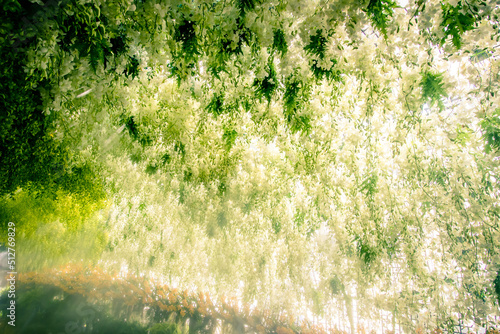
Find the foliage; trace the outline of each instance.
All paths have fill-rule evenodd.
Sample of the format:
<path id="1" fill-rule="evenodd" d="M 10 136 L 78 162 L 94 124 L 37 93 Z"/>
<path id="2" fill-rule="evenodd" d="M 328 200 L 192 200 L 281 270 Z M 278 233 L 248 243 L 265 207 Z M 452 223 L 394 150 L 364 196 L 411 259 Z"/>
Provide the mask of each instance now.
<path id="1" fill-rule="evenodd" d="M 213 97 L 210 102 L 206 107 L 207 111 L 217 116 L 223 113 L 224 111 L 224 107 L 223 96 L 220 94 L 215 93 Z"/>
<path id="2" fill-rule="evenodd" d="M 63 146 L 56 142 L 53 137 L 53 131 L 50 120 L 44 116 L 41 104 L 42 100 L 39 91 L 28 88 L 26 76 L 23 70 L 23 61 L 14 52 L 8 52 L 4 46 L 1 53 L 2 68 L 0 88 L 2 98 L 1 107 L 3 111 L 0 116 L 1 127 L 0 131 L 1 163 L 0 172 L 1 182 L 0 191 L 1 195 L 15 191 L 19 187 L 27 186 L 31 183 L 41 187 L 52 187 L 53 183 L 58 181 L 67 168 L 67 156 Z"/>
<path id="3" fill-rule="evenodd" d="M 324 36 L 323 35 L 323 31 L 321 29 L 317 29 L 319 30 L 316 30 L 316 34 L 311 36 L 310 39 L 310 43 L 303 48 L 307 52 L 317 56 L 321 59 L 325 58 L 326 46 L 328 41 L 326 37 Z"/>
<path id="4" fill-rule="evenodd" d="M 6 40 L 0 46 L 2 71 L 0 89 L 2 97 L 1 107 L 4 112 L 0 117 L 1 124 L 0 135 L 1 159 L 0 175 L 1 181 L 0 195 L 12 193 L 19 188 L 35 189 L 33 191 L 44 191 L 52 195 L 60 189 L 84 196 L 89 196 L 99 200 L 103 195 L 99 180 L 92 168 L 82 162 L 76 163 L 68 149 L 68 138 L 61 139 L 57 137 L 58 130 L 55 117 L 44 110 L 43 92 L 51 92 L 55 74 L 40 70 L 34 73 L 26 73 L 25 67 L 29 59 L 23 48 L 33 43 L 34 37 L 31 30 L 39 28 L 32 25 L 20 28 L 24 35 L 15 37 L 24 39 L 11 46 L 12 40 Z M 13 14 L 6 18 L 6 22 L 12 22 L 11 27 L 27 20 L 21 16 L 31 12 L 39 24 L 52 17 L 57 17 L 52 4 L 48 4 L 48 12 L 39 16 L 33 3 L 25 7 L 19 6 L 12 8 Z M 81 6 L 75 9 L 68 5 L 67 11 L 77 10 L 83 12 L 75 15 L 76 21 L 69 24 L 64 16 L 58 18 L 64 21 L 60 24 L 71 29 L 82 30 L 102 41 L 103 37 L 90 28 L 81 25 L 90 20 L 84 16 L 92 16 L 97 9 L 91 6 Z M 89 55 L 91 64 L 97 62 L 94 56 L 94 38 L 79 38 L 75 46 L 83 56 Z M 65 37 L 71 41 L 75 40 L 76 30 L 64 31 Z M 96 31 L 104 29 L 101 25 Z M 64 45 L 73 45 L 71 42 Z M 102 56 L 99 62 L 103 61 Z"/>
<path id="5" fill-rule="evenodd" d="M 267 75 L 262 79 L 255 79 L 253 86 L 257 88 L 256 89 L 257 96 L 260 98 L 264 97 L 269 103 L 278 84 L 276 74 L 271 57 L 267 66 Z"/>
<path id="6" fill-rule="evenodd" d="M 394 10 L 397 6 L 396 2 L 389 0 L 390 1 L 376 0 L 370 0 L 366 11 L 370 18 L 375 28 L 376 28 L 387 38 L 387 29 L 389 25 Z"/>
<path id="7" fill-rule="evenodd" d="M 494 281 L 494 286 L 495 292 L 497 296 L 497 300 L 498 300 L 500 304 L 500 273 L 497 273 L 497 275 Z"/>
<path id="8" fill-rule="evenodd" d="M 498 136 L 499 84 L 498 29 L 499 6 L 493 1 L 316 1 L 194 1 L 182 2 L 114 0 L 105 2 L 41 1 L 4 2 L 0 20 L 1 104 L 5 111 L 0 115 L 2 231 L 8 221 L 16 221 L 21 259 L 34 258 L 23 270 L 69 261 L 94 260 L 109 268 L 158 277 L 173 286 L 196 287 L 219 296 L 233 291 L 242 302 L 265 305 L 277 313 L 332 317 L 337 310 L 348 317 L 339 321 L 354 330 L 354 315 L 370 320 L 389 310 L 407 333 L 415 330 L 414 314 L 423 324 L 452 326 L 469 321 L 485 327 L 497 309 L 499 195 Z M 183 306 L 174 310 L 201 331 L 213 325 L 213 321 Z M 160 304 L 131 299 L 142 306 L 148 302 L 164 323 L 176 302 Z M 276 322 L 261 325 L 268 331 L 285 332 L 298 329 Z M 245 323 L 232 315 L 228 327 L 238 332 Z"/>
<path id="9" fill-rule="evenodd" d="M 281 54 L 282 57 L 286 55 L 288 49 L 288 45 L 283 31 L 280 29 L 276 29 L 274 32 L 272 48 Z"/>
<path id="10" fill-rule="evenodd" d="M 422 101 L 425 102 L 430 101 L 431 105 L 437 103 L 441 111 L 444 107 L 442 100 L 442 98 L 447 96 L 443 81 L 443 73 L 432 73 L 427 71 L 427 72 L 422 73 L 422 78 L 420 84 L 422 91 Z"/>
<path id="11" fill-rule="evenodd" d="M 328 41 L 327 37 L 323 36 L 323 32 L 320 28 L 316 31 L 316 35 L 311 36 L 310 43 L 304 47 L 304 51 L 316 57 L 311 60 L 311 70 L 314 76 L 317 80 L 321 80 L 326 77 L 328 80 L 341 81 L 340 71 L 333 69 L 337 63 L 337 59 L 330 59 L 329 61 L 325 61 L 326 52 L 326 48 Z"/>
<path id="12" fill-rule="evenodd" d="M 481 127 L 483 131 L 483 136 L 485 143 L 485 151 L 488 153 L 494 150 L 497 151 L 500 147 L 500 120 L 498 116 L 499 114 L 498 110 L 490 117 L 485 117 L 481 122 Z"/>
<path id="13" fill-rule="evenodd" d="M 457 6 L 453 6 L 449 4 L 442 4 L 442 12 L 443 14 L 441 26 L 443 27 L 444 36 L 441 41 L 441 44 L 445 44 L 444 43 L 448 37 L 452 37 L 452 42 L 455 47 L 459 49 L 461 48 L 461 35 L 470 30 L 474 29 L 476 23 L 476 19 L 474 13 L 470 10 L 469 6 L 463 7 L 461 1 L 459 1 Z"/>
<path id="14" fill-rule="evenodd" d="M 195 55 L 199 54 L 198 48 L 199 48 L 196 36 L 195 29 L 195 22 L 187 19 L 183 19 L 176 28 L 175 32 L 173 37 L 175 41 L 182 43 L 182 55 L 186 60 L 190 61 L 194 60 Z"/>
<path id="15" fill-rule="evenodd" d="M 55 193 L 55 198 L 46 197 L 41 194 L 19 191 L 11 196 L 5 197 L 0 200 L 0 220 L 2 224 L 2 230 L 7 230 L 7 223 L 11 221 L 15 222 L 17 239 L 17 257 L 23 260 L 18 262 L 18 270 L 22 271 L 39 269 L 65 263 L 71 259 L 86 260 L 93 260 L 100 256 L 106 244 L 106 236 L 103 227 L 98 223 L 97 218 L 105 207 L 104 200 L 95 201 L 91 198 L 80 198 L 71 193 L 60 190 Z M 7 244 L 7 233 L 1 236 L 0 242 Z M 70 183 L 74 186 L 78 187 L 79 178 Z"/>
<path id="16" fill-rule="evenodd" d="M 296 76 L 292 75 L 285 81 L 285 90 L 283 99 L 284 101 L 284 113 L 286 122 L 289 124 L 293 132 L 302 131 L 307 132 L 310 128 L 310 118 L 303 113 L 308 96 L 308 88 L 305 83 L 301 81 Z"/>

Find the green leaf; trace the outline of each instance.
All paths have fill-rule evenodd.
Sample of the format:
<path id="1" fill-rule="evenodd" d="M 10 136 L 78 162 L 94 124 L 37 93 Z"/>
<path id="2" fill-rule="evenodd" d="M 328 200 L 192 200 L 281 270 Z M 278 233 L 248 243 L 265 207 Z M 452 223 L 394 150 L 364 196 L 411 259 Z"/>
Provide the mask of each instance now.
<path id="1" fill-rule="evenodd" d="M 228 151 L 229 151 L 234 144 L 238 135 L 238 133 L 233 129 L 224 129 L 223 139 L 225 143 L 225 145 Z"/>
<path id="2" fill-rule="evenodd" d="M 182 43 L 182 49 L 183 55 L 186 59 L 191 60 L 195 59 L 200 53 L 198 49 L 199 47 L 195 30 L 196 25 L 194 21 L 186 19 L 184 19 L 180 24 L 176 26 L 174 34 L 174 40 Z"/>
<path id="3" fill-rule="evenodd" d="M 326 47 L 328 40 L 327 38 L 323 36 L 323 32 L 320 28 L 316 32 L 316 34 L 310 37 L 310 43 L 304 47 L 304 50 L 309 54 L 315 55 L 319 57 L 319 59 L 323 59 L 325 55 Z"/>
<path id="4" fill-rule="evenodd" d="M 301 114 L 304 108 L 304 106 L 309 96 L 309 90 L 305 83 L 296 77 L 296 75 L 290 75 L 285 81 L 285 90 L 283 99 L 285 120 L 293 132 L 303 131 L 306 132 L 311 128 L 310 119 L 307 115 Z"/>
<path id="5" fill-rule="evenodd" d="M 386 38 L 387 34 L 387 28 L 389 27 L 389 23 L 393 15 L 394 8 L 397 8 L 397 2 L 390 0 L 386 1 L 382 0 L 370 0 L 368 7 L 365 11 L 368 15 L 374 27 L 382 33 Z"/>
<path id="6" fill-rule="evenodd" d="M 257 95 L 261 100 L 263 96 L 268 102 L 270 102 L 276 89 L 278 85 L 277 77 L 272 58 L 270 58 L 267 65 L 267 75 L 262 79 L 255 79 L 253 86 L 255 87 Z"/>
<path id="7" fill-rule="evenodd" d="M 206 111 L 213 114 L 213 115 L 218 116 L 225 112 L 224 104 L 224 100 L 222 94 L 217 94 L 216 92 L 210 102 L 206 107 Z"/>
<path id="8" fill-rule="evenodd" d="M 461 49 L 461 36 L 465 31 L 473 30 L 476 22 L 475 16 L 468 11 L 463 9 L 461 2 L 459 2 L 457 6 L 454 7 L 449 4 L 442 4 L 442 20 L 441 25 L 444 35 L 444 37 L 440 40 L 443 45 L 450 36 L 452 39 L 452 43 L 457 49 Z"/>
<path id="9" fill-rule="evenodd" d="M 443 97 L 447 97 L 447 93 L 444 87 L 443 78 L 443 73 L 433 73 L 429 71 L 426 71 L 421 74 L 421 78 L 420 85 L 422 89 L 422 102 L 425 103 L 430 101 L 431 105 L 437 103 L 441 111 L 444 107 L 442 100 Z"/>
<path id="10" fill-rule="evenodd" d="M 500 109 L 497 109 L 495 113 L 492 116 L 486 117 L 480 122 L 481 129 L 483 130 L 483 139 L 485 142 L 485 147 L 484 149 L 486 153 L 490 153 L 494 150 L 496 151 L 500 150 Z"/>

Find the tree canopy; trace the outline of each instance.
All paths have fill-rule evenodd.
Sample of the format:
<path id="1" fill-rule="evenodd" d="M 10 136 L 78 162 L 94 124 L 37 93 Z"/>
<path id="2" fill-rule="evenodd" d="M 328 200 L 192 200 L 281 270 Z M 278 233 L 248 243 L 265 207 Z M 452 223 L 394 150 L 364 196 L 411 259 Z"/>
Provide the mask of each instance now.
<path id="1" fill-rule="evenodd" d="M 497 1 L 461 0 L 424 1 L 266 0 L 77 0 L 3 1 L 0 22 L 0 148 L 0 214 L 5 231 L 8 220 L 18 223 L 18 253 L 26 258 L 37 252 L 47 258 L 43 265 L 90 258 L 102 266 L 168 280 L 169 285 L 238 296 L 239 300 L 308 317 L 345 318 L 350 329 L 383 315 L 408 330 L 427 324 L 452 329 L 456 326 L 486 327 L 498 316 L 500 295 L 499 174 L 500 125 L 499 72 L 500 7 Z M 25 260 L 24 270 L 39 269 L 42 262 Z"/>

